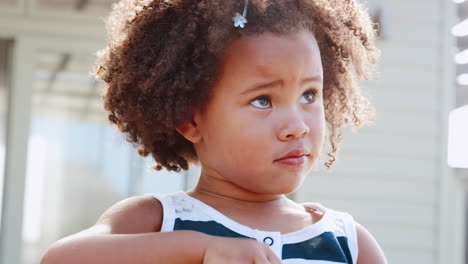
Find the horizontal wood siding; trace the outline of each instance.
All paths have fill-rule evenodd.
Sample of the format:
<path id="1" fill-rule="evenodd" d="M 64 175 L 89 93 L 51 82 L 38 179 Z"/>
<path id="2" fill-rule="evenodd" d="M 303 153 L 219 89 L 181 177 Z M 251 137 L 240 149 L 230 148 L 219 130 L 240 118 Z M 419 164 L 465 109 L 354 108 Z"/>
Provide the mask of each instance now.
<path id="1" fill-rule="evenodd" d="M 440 85 L 440 58 L 441 36 L 440 27 L 441 19 L 439 1 L 434 0 L 426 1 L 419 0 L 409 1 L 398 0 L 382 1 L 369 1 L 371 6 L 383 6 L 389 16 L 389 38 L 378 43 L 382 53 L 377 79 L 364 84 L 363 89 L 377 108 L 376 121 L 374 125 L 365 127 L 356 134 L 350 131 L 345 134 L 336 165 L 331 173 L 316 170 L 309 175 L 296 197 L 301 201 L 316 201 L 336 210 L 346 211 L 350 213 L 373 234 L 383 248 L 390 263 L 407 264 L 421 263 L 430 264 L 436 263 L 437 247 L 438 201 L 439 197 L 438 174 L 441 156 L 439 152 L 441 148 L 440 129 L 440 95 L 442 91 Z"/>

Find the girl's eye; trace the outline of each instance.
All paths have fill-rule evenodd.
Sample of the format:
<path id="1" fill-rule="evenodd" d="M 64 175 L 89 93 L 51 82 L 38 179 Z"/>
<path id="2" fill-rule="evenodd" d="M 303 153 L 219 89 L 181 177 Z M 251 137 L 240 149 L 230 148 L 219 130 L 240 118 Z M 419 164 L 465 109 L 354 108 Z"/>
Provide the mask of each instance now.
<path id="1" fill-rule="evenodd" d="M 300 102 L 303 104 L 310 104 L 314 102 L 315 100 L 315 98 L 316 92 L 312 90 L 308 90 L 310 91 L 306 91 L 302 96 Z"/>
<path id="2" fill-rule="evenodd" d="M 255 107 L 262 109 L 266 109 L 271 107 L 271 103 L 269 98 L 266 96 L 260 96 L 253 100 L 250 104 L 254 106 Z"/>

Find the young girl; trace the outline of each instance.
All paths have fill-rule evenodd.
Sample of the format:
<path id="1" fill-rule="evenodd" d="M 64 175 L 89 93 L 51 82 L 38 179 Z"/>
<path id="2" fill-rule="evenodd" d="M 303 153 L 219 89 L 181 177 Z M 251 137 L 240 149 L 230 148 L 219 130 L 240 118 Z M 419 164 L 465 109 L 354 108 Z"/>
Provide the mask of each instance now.
<path id="1" fill-rule="evenodd" d="M 111 122 L 117 125 L 143 156 L 152 155 L 156 162 L 155 169 L 186 170 L 190 163 L 199 163 L 202 169 L 197 187 L 191 191 L 162 195 L 153 194 L 134 197 L 119 202 L 104 213 L 93 227 L 58 241 L 49 248 L 41 263 L 113 263 L 340 263 L 378 264 L 387 263 L 382 251 L 369 232 L 348 214 L 327 208 L 318 203 L 298 204 L 284 196 L 299 188 L 305 177 L 318 162 L 326 137 L 331 144 L 330 159 L 325 164 L 329 169 L 333 164 L 343 128 L 347 125 L 361 126 L 370 120 L 373 108 L 360 93 L 357 81 L 368 78 L 378 55 L 374 44 L 375 34 L 365 9 L 353 0 L 187 0 L 125 0 L 116 4 L 107 22 L 110 35 L 108 47 L 99 54 L 96 76 L 106 82 L 105 106 Z"/>

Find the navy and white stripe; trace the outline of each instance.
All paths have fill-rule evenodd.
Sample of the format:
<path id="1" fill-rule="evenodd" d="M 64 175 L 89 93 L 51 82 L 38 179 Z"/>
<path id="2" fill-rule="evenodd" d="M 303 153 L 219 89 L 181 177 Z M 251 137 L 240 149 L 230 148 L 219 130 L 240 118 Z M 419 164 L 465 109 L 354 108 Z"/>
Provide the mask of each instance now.
<path id="1" fill-rule="evenodd" d="M 310 204 L 326 212 L 321 220 L 306 228 L 292 233 L 284 234 L 253 229 L 238 223 L 227 217 L 208 205 L 182 192 L 172 194 L 164 195 L 148 194 L 160 201 L 163 207 L 163 220 L 161 232 L 168 232 L 178 230 L 192 230 L 216 236 L 241 238 L 254 239 L 268 244 L 271 248 L 285 264 L 325 264 L 340 263 L 355 264 L 357 260 L 358 247 L 354 221 L 351 215 L 326 208 L 316 202 Z"/>

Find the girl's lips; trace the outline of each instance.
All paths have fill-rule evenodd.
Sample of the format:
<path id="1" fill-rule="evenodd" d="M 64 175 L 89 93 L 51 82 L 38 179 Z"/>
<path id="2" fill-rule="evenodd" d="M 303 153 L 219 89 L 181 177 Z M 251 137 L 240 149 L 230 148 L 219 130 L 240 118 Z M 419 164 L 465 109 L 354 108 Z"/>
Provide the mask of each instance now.
<path id="1" fill-rule="evenodd" d="M 294 156 L 288 157 L 281 159 L 276 160 L 276 162 L 286 165 L 292 166 L 296 166 L 301 165 L 305 163 L 307 158 L 307 155 L 301 155 L 299 156 Z"/>

